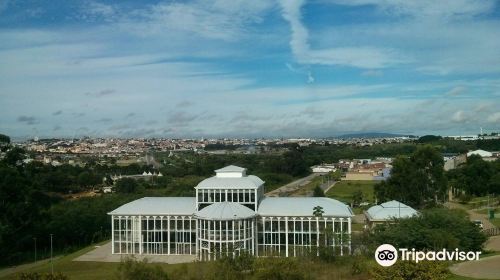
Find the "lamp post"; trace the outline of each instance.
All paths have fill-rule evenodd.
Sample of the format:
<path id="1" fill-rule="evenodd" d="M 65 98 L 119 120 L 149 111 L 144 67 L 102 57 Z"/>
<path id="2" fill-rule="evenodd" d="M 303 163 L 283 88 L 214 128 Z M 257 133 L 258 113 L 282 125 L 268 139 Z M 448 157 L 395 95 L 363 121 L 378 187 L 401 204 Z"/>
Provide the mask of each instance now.
<path id="1" fill-rule="evenodd" d="M 50 254 L 50 258 L 51 268 L 51 272 L 52 276 L 54 274 L 53 265 L 53 234 L 50 234 L 50 247 L 51 245 Z"/>
<path id="2" fill-rule="evenodd" d="M 37 239 L 36 237 L 32 238 L 34 239 L 34 253 L 35 263 L 37 260 Z"/>

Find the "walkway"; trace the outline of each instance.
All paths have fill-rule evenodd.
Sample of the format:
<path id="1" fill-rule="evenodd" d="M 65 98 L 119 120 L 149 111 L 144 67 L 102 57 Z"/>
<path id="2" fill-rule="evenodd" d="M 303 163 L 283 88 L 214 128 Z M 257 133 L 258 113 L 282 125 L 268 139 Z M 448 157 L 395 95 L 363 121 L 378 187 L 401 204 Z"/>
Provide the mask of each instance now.
<path id="1" fill-rule="evenodd" d="M 481 259 L 477 261 L 469 261 L 456 264 L 450 267 L 450 271 L 454 274 L 467 277 L 482 279 L 500 279 L 500 254 L 495 256 L 487 257 Z"/>
<path id="2" fill-rule="evenodd" d="M 292 193 L 296 191 L 301 187 L 307 185 L 316 177 L 320 175 L 318 173 L 314 173 L 310 175 L 299 179 L 285 185 L 279 188 L 274 190 L 267 193 L 266 192 L 266 196 L 273 197 L 288 196 Z"/>
<path id="3" fill-rule="evenodd" d="M 96 246 L 96 249 L 89 252 L 74 259 L 73 261 L 81 261 L 104 262 L 120 262 L 126 255 L 115 255 L 111 254 L 111 241 L 101 246 Z M 194 255 L 135 255 L 137 260 L 142 260 L 146 259 L 150 262 L 168 263 L 171 264 L 184 263 L 195 262 L 196 256 Z"/>

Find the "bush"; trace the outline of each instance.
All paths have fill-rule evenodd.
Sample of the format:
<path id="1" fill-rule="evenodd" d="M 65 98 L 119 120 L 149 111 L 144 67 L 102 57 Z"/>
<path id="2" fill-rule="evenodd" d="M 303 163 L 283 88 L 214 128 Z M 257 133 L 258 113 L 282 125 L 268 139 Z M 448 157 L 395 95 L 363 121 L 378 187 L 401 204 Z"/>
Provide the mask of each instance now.
<path id="1" fill-rule="evenodd" d="M 34 273 L 22 273 L 18 275 L 17 279 L 20 280 L 65 280 L 69 279 L 67 276 L 59 272 L 54 273 L 56 274 L 44 273 L 46 274 Z"/>
<path id="2" fill-rule="evenodd" d="M 266 258 L 256 259 L 255 271 L 253 279 L 258 280 L 266 280 L 270 279 L 277 280 L 301 280 L 306 278 L 305 270 L 301 268 L 297 259 L 289 258 L 278 258 L 270 259 Z"/>
<path id="3" fill-rule="evenodd" d="M 138 261 L 134 258 L 127 258 L 119 264 L 118 269 L 116 276 L 116 280 L 168 280 L 169 278 L 167 274 L 160 266 L 156 265 L 153 266 L 148 264 L 147 260 L 141 261 L 143 262 Z"/>
<path id="4" fill-rule="evenodd" d="M 417 263 L 413 262 L 404 261 L 400 261 L 389 267 L 384 267 L 380 266 L 373 269 L 371 272 L 372 279 L 377 280 L 404 280 L 408 279 L 419 280 L 445 280 L 449 276 L 448 265 L 446 262 L 441 262 L 425 261 Z"/>

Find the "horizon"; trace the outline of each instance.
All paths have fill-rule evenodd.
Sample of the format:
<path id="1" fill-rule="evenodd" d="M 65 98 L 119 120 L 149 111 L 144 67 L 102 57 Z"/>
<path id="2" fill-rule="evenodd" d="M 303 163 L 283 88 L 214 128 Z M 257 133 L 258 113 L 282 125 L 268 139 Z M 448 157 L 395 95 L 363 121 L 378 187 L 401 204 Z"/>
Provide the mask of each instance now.
<path id="1" fill-rule="evenodd" d="M 345 134 L 378 132 L 407 135 L 475 135 L 500 131 L 500 28 L 500 1 L 378 1 L 374 0 L 288 1 L 191 1 L 181 2 L 154 0 L 142 1 L 82 1 L 44 0 L 23 2 L 5 1 L 0 3 L 0 111 L 0 132 L 14 139 L 47 138 L 72 138 L 88 135 L 95 138 L 252 138 L 272 137 L 287 138 L 299 137 L 322 138 Z"/>

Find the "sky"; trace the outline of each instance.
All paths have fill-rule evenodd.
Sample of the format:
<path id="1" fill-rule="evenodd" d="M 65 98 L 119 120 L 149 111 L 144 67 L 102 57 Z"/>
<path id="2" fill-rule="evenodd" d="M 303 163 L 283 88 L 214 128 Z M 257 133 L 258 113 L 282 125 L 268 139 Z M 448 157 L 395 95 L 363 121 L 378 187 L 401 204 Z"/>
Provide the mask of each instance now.
<path id="1" fill-rule="evenodd" d="M 487 0 L 302 0 L 256 0 L 134 1 L 0 0 L 0 132 L 14 138 L 33 137 L 271 137 L 325 137 L 354 132 L 383 132 L 420 135 L 430 134 L 461 135 L 500 131 L 500 2 Z"/>

